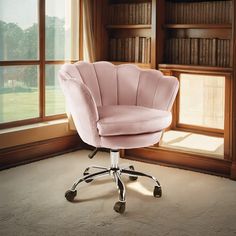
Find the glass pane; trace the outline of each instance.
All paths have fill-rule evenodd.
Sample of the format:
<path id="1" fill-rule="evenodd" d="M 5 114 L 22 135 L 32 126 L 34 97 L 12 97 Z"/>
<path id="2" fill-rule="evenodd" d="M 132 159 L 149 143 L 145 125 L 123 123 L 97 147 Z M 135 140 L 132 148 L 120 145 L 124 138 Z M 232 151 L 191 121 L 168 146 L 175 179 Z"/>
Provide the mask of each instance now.
<path id="1" fill-rule="evenodd" d="M 34 60 L 38 59 L 39 36 L 38 19 L 38 0 L 23 0 L 19 1 L 15 0 L 0 0 L 0 61 L 9 60 Z"/>
<path id="2" fill-rule="evenodd" d="M 64 95 L 63 95 L 59 85 L 58 74 L 59 68 L 60 70 L 61 65 L 46 65 L 46 114 L 47 116 L 59 114 L 64 114 L 66 110 L 65 108 L 65 104 Z"/>
<path id="3" fill-rule="evenodd" d="M 9 66 L 5 67 L 1 66 L 0 69 L 0 123 L 15 121 L 30 118 L 39 117 L 39 89 L 38 70 L 38 66 Z"/>
<path id="4" fill-rule="evenodd" d="M 179 119 L 180 123 L 206 127 L 224 129 L 224 117 L 225 95 L 225 76 L 209 76 L 205 75 L 185 74 L 180 74 L 180 104 Z"/>
<path id="5" fill-rule="evenodd" d="M 78 38 L 79 27 L 78 22 L 79 10 L 78 1 L 66 0 L 46 0 L 46 60 L 55 60 L 74 59 L 74 60 L 78 59 Z"/>

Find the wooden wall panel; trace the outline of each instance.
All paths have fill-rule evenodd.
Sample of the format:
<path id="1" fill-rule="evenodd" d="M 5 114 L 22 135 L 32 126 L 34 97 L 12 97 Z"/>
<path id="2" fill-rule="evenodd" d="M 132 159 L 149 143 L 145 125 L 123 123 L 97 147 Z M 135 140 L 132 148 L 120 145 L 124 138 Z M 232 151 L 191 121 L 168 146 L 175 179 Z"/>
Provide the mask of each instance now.
<path id="1" fill-rule="evenodd" d="M 233 50 L 232 49 L 233 55 L 233 72 L 232 89 L 233 87 L 232 96 L 232 158 L 235 164 L 236 160 L 236 15 L 235 17 L 236 9 L 236 3 L 234 0 L 233 2 L 233 11 L 234 15 L 233 26 L 233 46 L 232 44 Z M 233 167 L 232 170 L 233 172 L 235 169 L 235 167 Z M 236 164 L 232 165 L 235 166 L 235 165 Z"/>
<path id="2" fill-rule="evenodd" d="M 34 161 L 39 160 L 58 155 L 74 150 L 86 147 L 86 146 L 82 141 L 78 135 L 65 136 L 37 142 L 3 149 L 0 150 L 0 170 L 19 165 L 28 163 Z"/>
<path id="3" fill-rule="evenodd" d="M 173 167 L 177 167 L 201 172 L 224 176 L 226 177 L 230 177 L 231 171 L 231 161 L 207 157 L 199 155 L 192 153 L 185 153 L 166 149 L 162 148 L 143 148 L 139 149 L 134 149 L 126 150 L 125 153 L 126 158 L 130 159 L 137 160 L 154 163 Z"/>

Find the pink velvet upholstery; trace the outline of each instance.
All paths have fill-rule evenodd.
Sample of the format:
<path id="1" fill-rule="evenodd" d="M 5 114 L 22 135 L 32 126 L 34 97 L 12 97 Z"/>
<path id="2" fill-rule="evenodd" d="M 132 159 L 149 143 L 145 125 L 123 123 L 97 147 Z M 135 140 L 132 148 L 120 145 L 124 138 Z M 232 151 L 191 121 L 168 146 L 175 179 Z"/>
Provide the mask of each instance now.
<path id="1" fill-rule="evenodd" d="M 123 135 L 142 134 L 155 132 L 162 131 L 163 127 L 168 127 L 171 123 L 171 112 L 162 110 L 152 109 L 140 106 L 112 105 L 114 106 L 102 106 L 98 108 L 99 119 L 97 123 L 98 131 L 100 136 L 112 136 Z"/>
<path id="2" fill-rule="evenodd" d="M 171 115 L 170 111 L 176 96 L 179 86 L 178 81 L 175 77 L 165 76 L 159 71 L 155 70 L 143 70 L 132 64 L 127 64 L 116 66 L 108 62 L 98 62 L 94 63 L 78 62 L 74 64 L 67 64 L 63 65 L 59 73 L 60 83 L 75 124 L 77 131 L 84 142 L 97 147 L 104 147 L 113 149 L 142 147 L 152 145 L 160 140 L 162 131 L 170 125 L 171 121 Z"/>

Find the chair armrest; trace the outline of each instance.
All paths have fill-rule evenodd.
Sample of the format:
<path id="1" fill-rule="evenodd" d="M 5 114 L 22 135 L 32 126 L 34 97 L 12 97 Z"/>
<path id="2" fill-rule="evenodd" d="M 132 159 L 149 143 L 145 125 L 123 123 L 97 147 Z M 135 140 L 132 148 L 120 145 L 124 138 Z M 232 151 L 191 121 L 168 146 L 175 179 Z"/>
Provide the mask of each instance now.
<path id="1" fill-rule="evenodd" d="M 170 111 L 172 107 L 176 97 L 179 87 L 179 82 L 177 78 L 173 76 L 163 76 L 159 81 L 157 85 L 156 93 L 154 97 L 153 103 L 153 107 L 161 110 L 165 110 Z"/>
<path id="2" fill-rule="evenodd" d="M 78 79 L 74 78 L 67 78 L 60 74 L 60 84 L 66 99 L 66 102 L 73 119 L 74 123 L 79 134 L 83 141 L 89 143 L 93 143 L 94 146 L 97 146 L 98 139 L 97 122 L 99 117 L 96 104 L 92 95 L 88 87 L 82 82 Z"/>

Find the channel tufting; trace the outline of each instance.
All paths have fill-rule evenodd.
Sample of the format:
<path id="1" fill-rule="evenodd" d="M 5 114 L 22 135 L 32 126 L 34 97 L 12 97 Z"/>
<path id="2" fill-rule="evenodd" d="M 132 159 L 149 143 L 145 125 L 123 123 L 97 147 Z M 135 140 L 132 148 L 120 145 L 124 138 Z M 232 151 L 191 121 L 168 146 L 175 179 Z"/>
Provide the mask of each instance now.
<path id="1" fill-rule="evenodd" d="M 169 112 L 172 106 L 178 90 L 178 80 L 170 76 L 165 76 L 159 71 L 150 69 L 144 70 L 132 64 L 125 64 L 116 66 L 108 62 L 100 62 L 90 63 L 81 61 L 74 64 L 64 64 L 59 72 L 60 84 L 66 97 L 66 100 L 77 130 L 83 141 L 97 147 L 104 147 L 116 149 L 127 148 L 135 148 L 152 145 L 160 138 L 162 130 L 170 125 L 171 119 L 171 113 Z"/>
<path id="2" fill-rule="evenodd" d="M 83 80 L 83 81 L 90 90 L 95 100 L 97 106 L 101 106 L 102 104 L 101 100 L 101 96 L 98 82 L 96 73 L 94 67 L 92 63 L 82 62 L 80 62 L 75 64 Z"/>
<path id="3" fill-rule="evenodd" d="M 146 70 L 138 68 L 136 65 L 126 64 L 116 66 L 108 62 L 103 61 L 92 63 L 84 62 L 78 62 L 74 64 L 66 64 L 63 66 L 63 70 L 68 72 L 70 77 L 76 78 L 80 78 L 90 90 L 95 100 L 97 106 L 120 105 L 134 105 L 163 110 L 168 110 L 172 107 L 175 96 L 177 81 L 175 86 L 173 86 L 173 78 L 164 75 L 159 71 L 150 69 Z M 171 92 L 172 96 L 169 96 Z"/>

